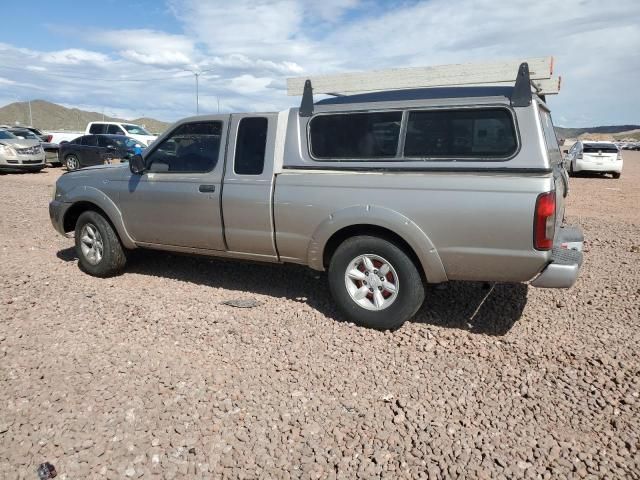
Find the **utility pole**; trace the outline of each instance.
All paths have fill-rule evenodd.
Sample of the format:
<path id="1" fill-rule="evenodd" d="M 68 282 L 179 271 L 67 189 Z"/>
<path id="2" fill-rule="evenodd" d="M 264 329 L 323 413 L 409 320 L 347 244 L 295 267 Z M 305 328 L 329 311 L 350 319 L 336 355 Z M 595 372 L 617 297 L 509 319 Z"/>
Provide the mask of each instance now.
<path id="1" fill-rule="evenodd" d="M 194 72 L 195 77 L 196 91 L 196 113 L 198 116 L 199 112 L 199 75 L 200 77 L 201 73 L 196 73 Z"/>
<path id="2" fill-rule="evenodd" d="M 29 98 L 28 102 L 29 108 L 29 118 L 30 122 L 29 125 L 32 126 L 33 126 L 32 111 L 31 105 L 31 101 Z"/>
<path id="3" fill-rule="evenodd" d="M 200 70 L 186 69 L 182 69 L 185 71 L 191 72 L 195 77 L 195 84 L 196 106 L 196 113 L 198 116 L 199 112 L 199 76 L 210 71 L 212 70 L 208 69 L 210 70 Z"/>

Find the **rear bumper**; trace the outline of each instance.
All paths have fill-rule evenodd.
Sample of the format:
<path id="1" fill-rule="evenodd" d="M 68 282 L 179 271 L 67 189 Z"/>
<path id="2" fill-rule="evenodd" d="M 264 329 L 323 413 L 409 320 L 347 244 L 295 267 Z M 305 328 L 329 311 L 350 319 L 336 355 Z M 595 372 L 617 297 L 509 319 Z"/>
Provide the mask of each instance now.
<path id="1" fill-rule="evenodd" d="M 575 166 L 574 171 L 584 171 L 607 172 L 614 172 L 621 173 L 623 166 L 623 160 L 610 160 L 606 159 L 601 161 L 581 160 L 575 160 Z"/>
<path id="2" fill-rule="evenodd" d="M 578 277 L 583 260 L 583 255 L 582 250 L 584 239 L 582 231 L 576 227 L 564 226 L 556 236 L 556 243 L 552 250 L 551 261 L 546 267 L 531 283 L 532 286 L 543 288 L 569 288 L 574 285 Z"/>

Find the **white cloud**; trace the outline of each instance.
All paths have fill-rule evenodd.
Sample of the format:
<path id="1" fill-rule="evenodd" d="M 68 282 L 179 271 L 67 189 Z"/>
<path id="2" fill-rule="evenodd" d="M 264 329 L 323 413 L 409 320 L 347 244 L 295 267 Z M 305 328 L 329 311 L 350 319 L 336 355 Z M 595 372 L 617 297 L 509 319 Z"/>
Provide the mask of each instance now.
<path id="1" fill-rule="evenodd" d="M 119 52 L 122 58 L 138 63 L 149 65 L 170 66 L 186 66 L 191 62 L 189 57 L 181 52 L 173 51 L 160 51 L 152 53 L 142 53 L 136 50 L 124 50 Z"/>
<path id="2" fill-rule="evenodd" d="M 266 88 L 271 82 L 271 78 L 260 78 L 245 74 L 230 80 L 230 90 L 243 94 L 254 94 L 266 90 Z"/>
<path id="3" fill-rule="evenodd" d="M 68 49 L 52 52 L 48 52 L 42 55 L 42 60 L 46 63 L 65 65 L 76 65 L 84 63 L 101 64 L 106 62 L 110 59 L 107 55 L 97 52 L 80 49 Z"/>
<path id="4" fill-rule="evenodd" d="M 85 38 L 89 41 L 98 44 L 115 48 L 121 56 L 129 60 L 149 65 L 169 66 L 186 65 L 192 62 L 194 58 L 194 42 L 189 38 L 183 35 L 178 35 L 147 29 L 124 29 L 122 30 L 110 30 L 86 31 Z"/>
<path id="5" fill-rule="evenodd" d="M 217 111 L 217 96 L 223 111 L 277 110 L 297 103 L 299 99 L 285 96 L 285 77 L 320 73 L 525 58 L 555 54 L 558 73 L 563 76 L 563 92 L 549 101 L 557 121 L 570 126 L 593 124 L 639 123 L 640 96 L 634 94 L 640 73 L 640 1 L 619 0 L 603 9 L 601 4 L 592 0 L 525 0 L 444 0 L 383 2 L 374 0 L 239 0 L 231 2 L 188 0 L 166 0 L 182 33 L 171 33 L 150 29 L 78 29 L 76 48 L 50 52 L 30 50 L 0 42 L 0 76 L 15 83 L 2 85 L 8 94 L 24 98 L 38 94 L 36 87 L 44 88 L 50 100 L 71 104 L 102 105 L 111 110 L 172 120 L 194 113 L 194 75 L 179 72 L 183 67 L 209 71 L 200 78 L 201 111 Z M 94 45 L 101 51 L 92 51 L 87 45 Z"/>

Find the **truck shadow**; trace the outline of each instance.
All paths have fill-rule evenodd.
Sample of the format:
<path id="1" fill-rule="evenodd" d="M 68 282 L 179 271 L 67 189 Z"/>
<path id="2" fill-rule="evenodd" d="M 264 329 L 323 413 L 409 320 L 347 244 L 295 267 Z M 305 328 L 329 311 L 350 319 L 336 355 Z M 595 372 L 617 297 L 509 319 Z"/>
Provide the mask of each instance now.
<path id="1" fill-rule="evenodd" d="M 306 267 L 288 264 L 278 265 L 209 258 L 143 250 L 133 252 L 125 272 L 155 277 L 159 276 L 170 279 L 228 290 L 228 299 L 246 298 L 256 294 L 291 300 L 307 304 L 333 320 L 343 321 L 331 298 L 325 273 L 314 271 Z M 440 286 L 429 285 L 426 289 L 425 303 L 414 318 L 413 322 L 464 330 L 480 334 L 505 335 L 521 316 L 526 303 L 528 287 L 523 284 L 502 284 L 490 285 L 480 282 L 449 282 Z M 73 247 L 56 252 L 59 259 L 69 262 L 77 259 Z"/>

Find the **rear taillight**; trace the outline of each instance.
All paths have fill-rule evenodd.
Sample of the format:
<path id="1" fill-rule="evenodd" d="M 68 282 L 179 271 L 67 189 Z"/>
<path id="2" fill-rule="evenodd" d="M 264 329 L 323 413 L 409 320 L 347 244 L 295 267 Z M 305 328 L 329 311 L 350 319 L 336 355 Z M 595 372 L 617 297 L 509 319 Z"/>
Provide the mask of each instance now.
<path id="1" fill-rule="evenodd" d="M 556 208 L 556 197 L 555 192 L 546 192 L 538 196 L 536 202 L 534 220 L 534 248 L 538 250 L 550 250 L 553 246 L 553 241 L 555 230 Z"/>
<path id="2" fill-rule="evenodd" d="M 621 151 L 618 151 L 617 156 L 617 160 L 620 161 L 622 160 L 622 155 Z"/>
<path id="3" fill-rule="evenodd" d="M 45 135 L 45 142 L 50 143 L 53 136 L 54 135 Z"/>

